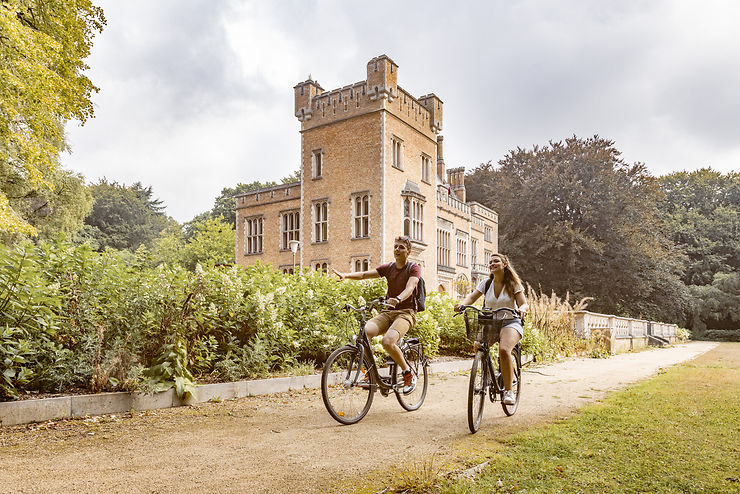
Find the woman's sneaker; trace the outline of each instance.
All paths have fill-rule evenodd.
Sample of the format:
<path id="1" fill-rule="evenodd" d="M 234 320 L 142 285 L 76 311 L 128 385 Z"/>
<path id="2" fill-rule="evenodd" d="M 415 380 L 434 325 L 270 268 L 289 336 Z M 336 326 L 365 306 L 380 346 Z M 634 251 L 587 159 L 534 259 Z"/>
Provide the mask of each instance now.
<path id="1" fill-rule="evenodd" d="M 514 405 L 516 402 L 516 398 L 513 391 L 511 390 L 504 390 L 502 399 L 502 403 L 506 405 Z"/>
<path id="2" fill-rule="evenodd" d="M 403 394 L 407 395 L 414 391 L 417 381 L 417 377 L 409 370 L 403 372 L 402 377 L 403 375 L 404 383 Z"/>

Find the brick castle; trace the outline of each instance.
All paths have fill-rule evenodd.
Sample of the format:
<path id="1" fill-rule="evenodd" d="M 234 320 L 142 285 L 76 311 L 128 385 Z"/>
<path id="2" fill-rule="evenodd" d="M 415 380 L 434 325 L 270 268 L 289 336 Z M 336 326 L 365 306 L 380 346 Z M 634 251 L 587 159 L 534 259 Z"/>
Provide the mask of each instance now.
<path id="1" fill-rule="evenodd" d="M 310 78 L 294 87 L 296 117 L 301 123 L 301 181 L 236 195 L 237 220 L 236 262 L 247 266 L 261 260 L 285 272 L 292 272 L 294 255 L 290 249 L 291 240 L 300 242 L 295 258 L 296 267 L 327 272 L 332 266 L 341 272 L 367 270 L 393 260 L 393 239 L 402 233 L 412 238 L 411 260 L 421 265 L 428 288 L 459 295 L 470 290 L 470 285 L 488 276 L 487 259 L 498 248 L 498 218 L 495 212 L 478 203 L 466 201 L 464 168 L 445 170 L 442 135 L 443 103 L 435 94 L 429 94 L 416 98 L 397 85 L 398 67 L 388 56 L 382 55 L 367 62 L 367 79 L 329 92 Z"/>

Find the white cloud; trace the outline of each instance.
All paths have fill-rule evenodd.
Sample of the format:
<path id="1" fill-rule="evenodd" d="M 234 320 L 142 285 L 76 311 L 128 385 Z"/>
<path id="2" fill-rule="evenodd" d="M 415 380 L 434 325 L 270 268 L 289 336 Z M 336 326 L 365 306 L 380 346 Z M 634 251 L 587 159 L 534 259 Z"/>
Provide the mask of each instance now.
<path id="1" fill-rule="evenodd" d="M 456 4 L 440 1 L 378 2 L 372 4 L 338 1 L 241 2 L 102 0 L 109 27 L 95 41 L 89 76 L 102 90 L 95 98 L 96 117 L 81 128 L 72 123 L 68 129 L 73 152 L 63 163 L 92 180 L 102 176 L 127 183 L 138 181 L 151 186 L 177 220 L 186 221 L 210 207 L 222 188 L 242 182 L 278 180 L 299 166 L 299 124 L 293 115 L 293 86 L 310 75 L 328 90 L 365 79 L 365 62 L 384 52 L 399 64 L 399 84 L 416 96 L 434 91 L 445 103 L 445 158 L 448 166 L 469 166 L 502 158 L 509 150 L 578 135 L 586 138 L 595 134 L 614 140 L 627 162 L 643 161 L 655 175 L 710 165 L 724 172 L 737 169 L 740 146 L 736 136 L 740 123 L 740 65 L 740 42 L 734 33 L 740 5 L 730 1 L 628 1 L 607 3 L 584 0 L 542 1 L 481 1 Z"/>

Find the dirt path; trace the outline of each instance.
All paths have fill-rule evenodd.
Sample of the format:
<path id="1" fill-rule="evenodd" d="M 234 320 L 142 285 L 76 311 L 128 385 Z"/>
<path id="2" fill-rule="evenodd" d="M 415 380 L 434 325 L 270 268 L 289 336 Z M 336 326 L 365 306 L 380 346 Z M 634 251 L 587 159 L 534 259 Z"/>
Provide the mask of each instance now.
<path id="1" fill-rule="evenodd" d="M 503 435 L 545 420 L 567 415 L 583 404 L 601 398 L 608 392 L 654 374 L 660 369 L 693 358 L 715 347 L 716 343 L 694 342 L 673 347 L 621 355 L 606 359 L 576 359 L 526 370 L 522 403 L 515 417 L 505 418 L 499 405 L 487 403 L 480 432 L 473 436 L 468 433 L 465 410 L 467 377 L 461 374 L 432 375 L 427 401 L 418 412 L 404 412 L 393 397 L 384 398 L 377 393 L 370 413 L 356 426 L 340 426 L 326 413 L 318 389 L 165 410 L 50 424 L 0 429 L 0 492 L 133 492 L 161 493 L 185 490 L 196 492 L 280 492 L 303 493 L 332 492 L 356 478 L 373 478 L 372 472 L 460 449 L 474 450 Z"/>

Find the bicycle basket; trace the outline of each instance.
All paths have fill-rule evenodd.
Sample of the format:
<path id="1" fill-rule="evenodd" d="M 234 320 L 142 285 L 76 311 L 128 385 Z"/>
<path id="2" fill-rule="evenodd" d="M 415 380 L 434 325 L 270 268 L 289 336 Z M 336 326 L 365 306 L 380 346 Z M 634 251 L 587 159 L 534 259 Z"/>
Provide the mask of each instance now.
<path id="1" fill-rule="evenodd" d="M 500 340 L 501 321 L 494 318 L 492 314 L 480 313 L 474 310 L 466 310 L 464 316 L 466 327 L 466 335 L 469 340 L 481 342 L 488 341 L 489 345 Z"/>

